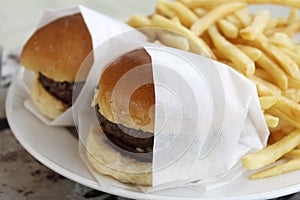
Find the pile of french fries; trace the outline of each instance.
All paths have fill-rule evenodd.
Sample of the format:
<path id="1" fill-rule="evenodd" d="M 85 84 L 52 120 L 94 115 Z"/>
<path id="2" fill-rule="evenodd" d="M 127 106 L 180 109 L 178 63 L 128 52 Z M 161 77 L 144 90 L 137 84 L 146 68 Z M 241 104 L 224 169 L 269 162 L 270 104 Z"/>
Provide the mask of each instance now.
<path id="1" fill-rule="evenodd" d="M 256 84 L 262 111 L 270 131 L 270 135 L 267 147 L 255 153 L 244 156 L 242 161 L 245 167 L 251 170 L 257 170 L 249 179 L 256 179 L 269 177 L 300 169 L 300 51 L 300 45 L 295 42 L 294 38 L 300 29 L 300 23 L 298 9 L 300 5 L 300 0 L 186 0 L 168 1 L 164 0 L 157 3 L 155 13 L 149 16 L 134 15 L 128 22 L 133 28 L 138 28 L 148 35 L 150 41 L 203 55 L 227 64 L 241 73 Z M 277 18 L 271 18 L 271 10 L 262 10 L 256 13 L 250 13 L 247 7 L 251 4 L 278 4 L 291 7 L 289 15 Z M 146 29 L 155 27 L 159 29 Z"/>

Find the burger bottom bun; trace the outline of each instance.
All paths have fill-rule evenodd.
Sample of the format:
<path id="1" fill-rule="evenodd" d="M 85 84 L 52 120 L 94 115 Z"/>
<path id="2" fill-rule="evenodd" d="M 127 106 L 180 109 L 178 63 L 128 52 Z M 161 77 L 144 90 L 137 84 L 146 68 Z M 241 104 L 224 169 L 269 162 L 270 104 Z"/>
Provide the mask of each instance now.
<path id="1" fill-rule="evenodd" d="M 96 126 L 91 128 L 88 136 L 86 145 L 87 153 L 87 157 L 91 165 L 97 172 L 101 174 L 110 176 L 120 181 L 120 182 L 129 183 L 138 185 L 152 186 L 152 163 L 142 162 L 136 160 L 132 158 L 127 157 L 123 155 L 117 150 L 110 146 L 110 142 L 106 137 L 99 126 Z"/>
<path id="2" fill-rule="evenodd" d="M 50 118 L 50 119 L 54 119 L 61 115 L 65 110 L 69 108 L 69 106 L 65 104 L 54 96 L 47 92 L 42 85 L 38 80 L 38 79 L 37 75 L 31 87 L 31 93 L 32 99 L 34 103 L 42 114 Z"/>

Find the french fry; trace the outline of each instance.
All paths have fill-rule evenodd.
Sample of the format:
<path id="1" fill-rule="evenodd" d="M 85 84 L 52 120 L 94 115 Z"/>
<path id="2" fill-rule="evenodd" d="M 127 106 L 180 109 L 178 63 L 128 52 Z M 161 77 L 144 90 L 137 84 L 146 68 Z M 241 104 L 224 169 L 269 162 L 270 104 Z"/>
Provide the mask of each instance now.
<path id="1" fill-rule="evenodd" d="M 280 49 L 273 45 L 271 45 L 265 37 L 266 36 L 260 35 L 255 42 L 254 42 L 257 47 L 262 50 L 269 56 L 273 59 L 277 61 L 280 65 L 284 71 L 292 77 L 297 79 L 299 78 L 300 80 L 300 75 L 299 68 L 295 61 L 290 58 L 290 57 L 283 53 Z"/>
<path id="2" fill-rule="evenodd" d="M 268 96 L 280 96 L 282 93 L 280 89 L 276 86 L 275 85 L 268 82 L 262 79 L 255 76 L 250 77 L 248 78 L 253 81 L 256 85 L 259 97 Z"/>
<path id="3" fill-rule="evenodd" d="M 270 11 L 268 10 L 263 10 L 265 11 L 261 11 L 256 14 L 251 24 L 247 27 L 241 30 L 240 29 L 240 34 L 243 39 L 252 41 L 256 39 L 265 29 L 267 25 L 270 18 Z"/>
<path id="4" fill-rule="evenodd" d="M 193 25 L 191 26 L 191 30 L 194 34 L 198 36 L 202 35 L 204 31 L 205 31 L 214 24 L 214 23 L 222 18 L 227 15 L 234 12 L 239 9 L 246 7 L 246 4 L 244 3 L 240 3 L 236 2 L 238 3 L 228 3 L 222 4 L 216 7 L 211 10 L 204 16 L 195 21 Z"/>
<path id="5" fill-rule="evenodd" d="M 275 84 L 274 82 L 274 78 L 265 70 L 261 68 L 256 68 L 255 73 L 254 75 L 259 78 L 264 80 L 270 83 Z"/>
<path id="6" fill-rule="evenodd" d="M 291 10 L 289 14 L 288 20 L 290 23 L 297 22 L 297 21 L 299 18 L 299 16 L 298 9 L 294 8 L 291 8 Z"/>
<path id="7" fill-rule="evenodd" d="M 263 54 L 261 50 L 258 49 L 251 46 L 245 45 L 236 45 L 236 46 L 252 59 L 254 61 L 256 61 L 260 59 L 262 55 Z"/>
<path id="8" fill-rule="evenodd" d="M 289 48 L 293 46 L 293 42 L 291 38 L 286 34 L 281 32 L 277 32 L 273 34 L 270 39 L 270 42 L 275 45 L 281 47 L 285 47 Z"/>
<path id="9" fill-rule="evenodd" d="M 278 126 L 279 122 L 279 118 L 271 115 L 269 114 L 264 114 L 265 119 L 267 124 L 269 128 L 276 128 Z"/>
<path id="10" fill-rule="evenodd" d="M 277 23 L 277 27 L 280 27 L 284 26 L 288 24 L 288 19 L 284 16 L 280 16 L 278 19 Z"/>
<path id="11" fill-rule="evenodd" d="M 295 79 L 290 77 L 288 77 L 288 86 L 289 88 L 300 89 L 300 80 L 299 79 Z"/>
<path id="12" fill-rule="evenodd" d="M 278 23 L 278 19 L 274 18 L 276 19 L 272 18 L 274 19 L 270 19 L 266 27 L 265 31 L 267 31 L 276 27 Z"/>
<path id="13" fill-rule="evenodd" d="M 291 158 L 299 157 L 300 159 L 300 150 L 299 149 L 295 149 L 291 151 L 284 155 L 284 157 Z"/>
<path id="14" fill-rule="evenodd" d="M 249 13 L 247 9 L 243 9 L 239 10 L 234 13 L 235 15 L 243 25 L 243 27 L 246 27 L 251 23 L 252 19 L 252 18 Z"/>
<path id="15" fill-rule="evenodd" d="M 174 1 L 172 2 L 162 1 L 160 2 L 166 5 L 166 6 L 176 14 L 184 26 L 185 25 L 186 27 L 190 27 L 198 18 L 194 13 L 183 4 L 179 2 Z"/>
<path id="16" fill-rule="evenodd" d="M 274 143 L 278 141 L 279 141 L 284 138 L 287 134 L 286 135 L 283 131 L 279 130 L 280 131 L 273 132 L 272 131 L 270 135 L 272 136 L 272 137 L 274 141 Z M 276 127 L 277 128 L 279 125 Z M 290 131 L 289 133 L 291 133 Z"/>
<path id="17" fill-rule="evenodd" d="M 292 125 L 298 128 L 300 127 L 299 121 L 297 119 L 291 118 L 291 116 L 283 111 L 284 110 L 275 109 L 271 108 L 268 112 L 273 115 L 279 117 L 281 119 L 286 121 Z M 290 109 L 289 107 L 289 111 L 293 111 Z"/>
<path id="18" fill-rule="evenodd" d="M 300 79 L 300 73 L 299 68 L 296 62 L 293 60 L 287 55 L 279 48 L 274 45 L 272 45 L 264 35 L 260 35 L 257 39 L 253 41 L 249 41 L 243 40 L 239 38 L 235 39 L 229 39 L 230 42 L 235 43 L 253 46 L 261 50 L 273 60 L 278 63 L 281 68 L 289 75 L 293 78 L 297 80 L 298 79 Z"/>
<path id="19" fill-rule="evenodd" d="M 280 48 L 284 53 L 296 62 L 299 67 L 300 65 L 300 58 L 298 54 L 289 49 L 285 48 Z"/>
<path id="20" fill-rule="evenodd" d="M 170 18 L 177 17 L 175 12 L 168 7 L 163 1 L 159 1 L 156 6 L 156 9 L 157 13 L 158 13 L 166 17 Z"/>
<path id="21" fill-rule="evenodd" d="M 207 10 L 204 10 L 206 9 L 199 7 L 201 8 L 194 8 L 193 11 L 198 17 L 200 17 L 204 16 L 207 12 Z"/>
<path id="22" fill-rule="evenodd" d="M 290 124 L 298 128 L 300 128 L 300 105 L 289 99 L 283 96 L 279 96 L 278 99 L 277 103 L 271 107 L 268 111 L 269 113 L 282 119 L 286 121 Z"/>
<path id="23" fill-rule="evenodd" d="M 156 14 L 151 17 L 151 21 L 155 27 L 170 29 L 178 32 L 184 34 L 182 35 L 186 37 L 191 41 L 190 44 L 190 48 L 192 52 L 197 53 L 201 55 L 205 55 L 208 57 L 214 58 L 214 54 L 213 53 L 206 43 L 200 38 L 199 38 L 194 35 L 185 27 L 176 23 L 175 23 L 168 19 L 160 15 L 159 15 Z"/>
<path id="24" fill-rule="evenodd" d="M 223 19 L 222 19 L 217 22 L 217 23 L 220 30 L 227 38 L 235 38 L 237 37 L 239 32 L 238 33 L 238 28 L 233 24 L 227 20 Z"/>
<path id="25" fill-rule="evenodd" d="M 294 41 L 294 35 L 300 31 L 300 24 L 299 15 L 300 1 L 291 0 L 184 0 L 166 1 L 162 0 L 157 3 L 156 13 L 147 17 L 139 16 L 133 16 L 127 23 L 136 28 L 147 28 L 151 27 L 165 29 L 139 30 L 145 33 L 150 41 L 207 56 L 228 65 L 244 75 L 256 85 L 261 108 L 270 131 L 270 136 L 268 142 L 268 147 L 256 153 L 244 156 L 243 163 L 246 168 L 253 169 L 258 169 L 270 164 L 283 157 L 288 158 L 298 158 L 288 162 L 281 160 L 285 163 L 260 172 L 250 177 L 252 179 L 262 178 L 280 174 L 300 168 L 300 146 L 300 55 L 300 45 Z M 289 16 L 270 19 L 270 11 L 262 11 L 251 15 L 245 7 L 250 4 L 276 4 L 292 7 Z M 168 29 L 178 32 L 178 35 L 166 30 Z"/>
<path id="26" fill-rule="evenodd" d="M 255 70 L 255 66 L 253 61 L 245 54 L 239 49 L 224 38 L 220 33 L 216 27 L 217 26 L 213 26 L 208 29 L 208 32 L 216 48 L 220 51 L 225 55 L 227 55 L 228 59 L 232 61 L 239 69 L 242 72 L 247 76 L 250 76 L 254 74 Z"/>
<path id="27" fill-rule="evenodd" d="M 276 62 L 275 62 L 263 53 L 262 54 L 260 57 L 256 62 L 258 66 L 259 66 L 265 70 L 272 76 L 274 81 L 278 87 L 280 87 L 283 91 L 287 90 L 288 86 L 288 78 L 282 69 L 278 66 Z"/>
<path id="28" fill-rule="evenodd" d="M 161 42 L 167 46 L 168 46 L 188 51 L 190 47 L 189 46 L 189 42 L 187 38 L 181 36 L 175 35 L 169 33 L 163 32 L 162 32 L 158 34 L 158 37 Z"/>
<path id="29" fill-rule="evenodd" d="M 200 8 L 210 9 L 216 6 L 217 4 L 213 1 L 197 0 L 196 1 L 192 0 L 179 0 L 179 2 L 183 3 L 185 5 L 190 8 L 195 8 L 202 7 Z M 225 1 L 221 2 L 224 3 L 224 2 Z"/>
<path id="30" fill-rule="evenodd" d="M 287 6 L 291 7 L 300 8 L 300 2 L 296 0 L 230 0 L 230 2 L 244 2 L 250 4 L 275 4 Z M 224 3 L 224 0 L 216 0 L 212 1 L 208 0 L 179 0 L 189 7 L 193 8 L 198 7 L 204 7 L 211 8 L 220 4 Z M 228 2 L 227 0 L 226 2 Z"/>
<path id="31" fill-rule="evenodd" d="M 154 44 L 163 45 L 161 42 L 162 41 L 156 40 L 153 42 Z"/>
<path id="32" fill-rule="evenodd" d="M 262 109 L 266 109 L 264 110 L 268 109 L 277 103 L 278 99 L 277 96 L 266 96 L 262 97 L 259 97 L 260 104 Z"/>
<path id="33" fill-rule="evenodd" d="M 243 26 L 242 22 L 233 14 L 235 13 L 228 15 L 224 18 L 227 20 L 231 23 L 233 24 L 240 30 Z"/>
<path id="34" fill-rule="evenodd" d="M 247 169 L 254 170 L 259 169 L 273 163 L 284 155 L 292 150 L 300 144 L 300 130 L 296 130 L 275 143 L 253 154 L 249 154 L 243 157 L 242 160 L 243 164 Z"/>
<path id="35" fill-rule="evenodd" d="M 296 33 L 297 34 L 299 32 L 300 26 L 300 22 L 294 22 L 296 23 L 292 23 L 285 27 L 284 27 L 282 32 L 286 33 L 287 34 L 291 37 L 294 37 Z"/>
<path id="36" fill-rule="evenodd" d="M 224 52 L 222 52 L 218 49 L 215 48 L 213 49 L 212 50 L 218 60 L 221 60 L 229 62 L 225 64 L 231 63 L 232 65 L 234 64 L 231 62 L 230 61 L 227 56 L 222 53 Z"/>
<path id="37" fill-rule="evenodd" d="M 179 25 L 182 25 L 178 17 L 174 16 L 176 17 L 172 17 L 171 20 L 173 22 Z"/>
<path id="38" fill-rule="evenodd" d="M 285 163 L 281 164 L 278 165 L 262 171 L 254 174 L 249 177 L 252 180 L 257 179 L 266 178 L 270 177 L 275 176 L 289 172 L 291 172 L 300 169 L 300 158 L 295 158 L 297 159 L 293 159 Z"/>
<path id="39" fill-rule="evenodd" d="M 300 101 L 300 90 L 298 89 L 289 89 L 283 93 L 283 97 L 284 96 L 293 101 L 297 103 L 299 103 Z"/>
<path id="40" fill-rule="evenodd" d="M 147 18 L 147 17 L 139 15 L 133 15 L 127 23 L 129 25 L 135 28 L 140 28 L 151 27 L 151 23 L 150 19 Z"/>
<path id="41" fill-rule="evenodd" d="M 290 125 L 285 126 L 281 128 L 282 133 L 286 135 L 296 130 L 297 129 L 293 126 L 289 124 Z"/>

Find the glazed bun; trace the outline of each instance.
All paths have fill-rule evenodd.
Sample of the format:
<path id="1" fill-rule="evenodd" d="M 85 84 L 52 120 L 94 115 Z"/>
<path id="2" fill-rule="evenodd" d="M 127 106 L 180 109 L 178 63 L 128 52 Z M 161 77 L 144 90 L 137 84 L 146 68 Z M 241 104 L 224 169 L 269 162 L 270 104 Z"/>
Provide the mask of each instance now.
<path id="1" fill-rule="evenodd" d="M 55 119 L 56 118 L 64 112 L 69 106 L 65 104 L 46 91 L 39 81 L 37 77 L 36 77 L 31 87 L 31 96 L 34 103 L 41 113 L 51 119 Z"/>
<path id="2" fill-rule="evenodd" d="M 146 131 L 154 133 L 154 114 L 155 96 L 153 80 L 153 75 L 150 55 L 146 51 L 145 49 L 137 49 L 121 56 L 107 66 L 101 76 L 98 87 L 99 89 L 98 95 L 96 100 L 98 104 L 100 114 L 104 116 L 109 121 L 116 124 L 121 124 L 128 128 Z"/>
<path id="3" fill-rule="evenodd" d="M 27 42 L 23 48 L 21 55 L 21 64 L 28 69 L 36 72 L 40 72 L 47 77 L 55 81 L 60 82 L 66 81 L 69 82 L 75 82 L 76 74 L 82 63 L 87 56 L 92 50 L 92 44 L 91 37 L 83 18 L 81 14 L 74 14 L 74 15 L 63 17 L 56 20 L 37 30 Z"/>

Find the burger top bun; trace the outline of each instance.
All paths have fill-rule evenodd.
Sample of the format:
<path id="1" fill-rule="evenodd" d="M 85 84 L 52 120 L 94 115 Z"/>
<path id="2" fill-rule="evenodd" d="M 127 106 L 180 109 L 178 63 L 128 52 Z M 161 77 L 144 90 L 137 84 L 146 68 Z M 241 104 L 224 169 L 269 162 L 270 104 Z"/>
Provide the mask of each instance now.
<path id="1" fill-rule="evenodd" d="M 74 14 L 74 15 L 63 17 L 56 20 L 37 30 L 27 42 L 23 48 L 21 55 L 21 64 L 25 67 L 36 72 L 40 72 L 47 77 L 55 81 L 60 82 L 66 81 L 69 82 L 75 82 L 76 74 L 82 63 L 86 57 L 92 50 L 92 43 L 90 34 L 83 19 L 81 14 Z"/>
<path id="2" fill-rule="evenodd" d="M 107 66 L 101 76 L 98 87 L 99 91 L 96 97 L 96 101 L 99 107 L 99 112 L 108 120 L 114 123 L 123 125 L 129 128 L 151 132 L 154 132 L 155 100 L 155 96 L 153 80 L 153 75 L 150 55 L 146 51 L 145 49 L 137 49 L 120 56 Z"/>

